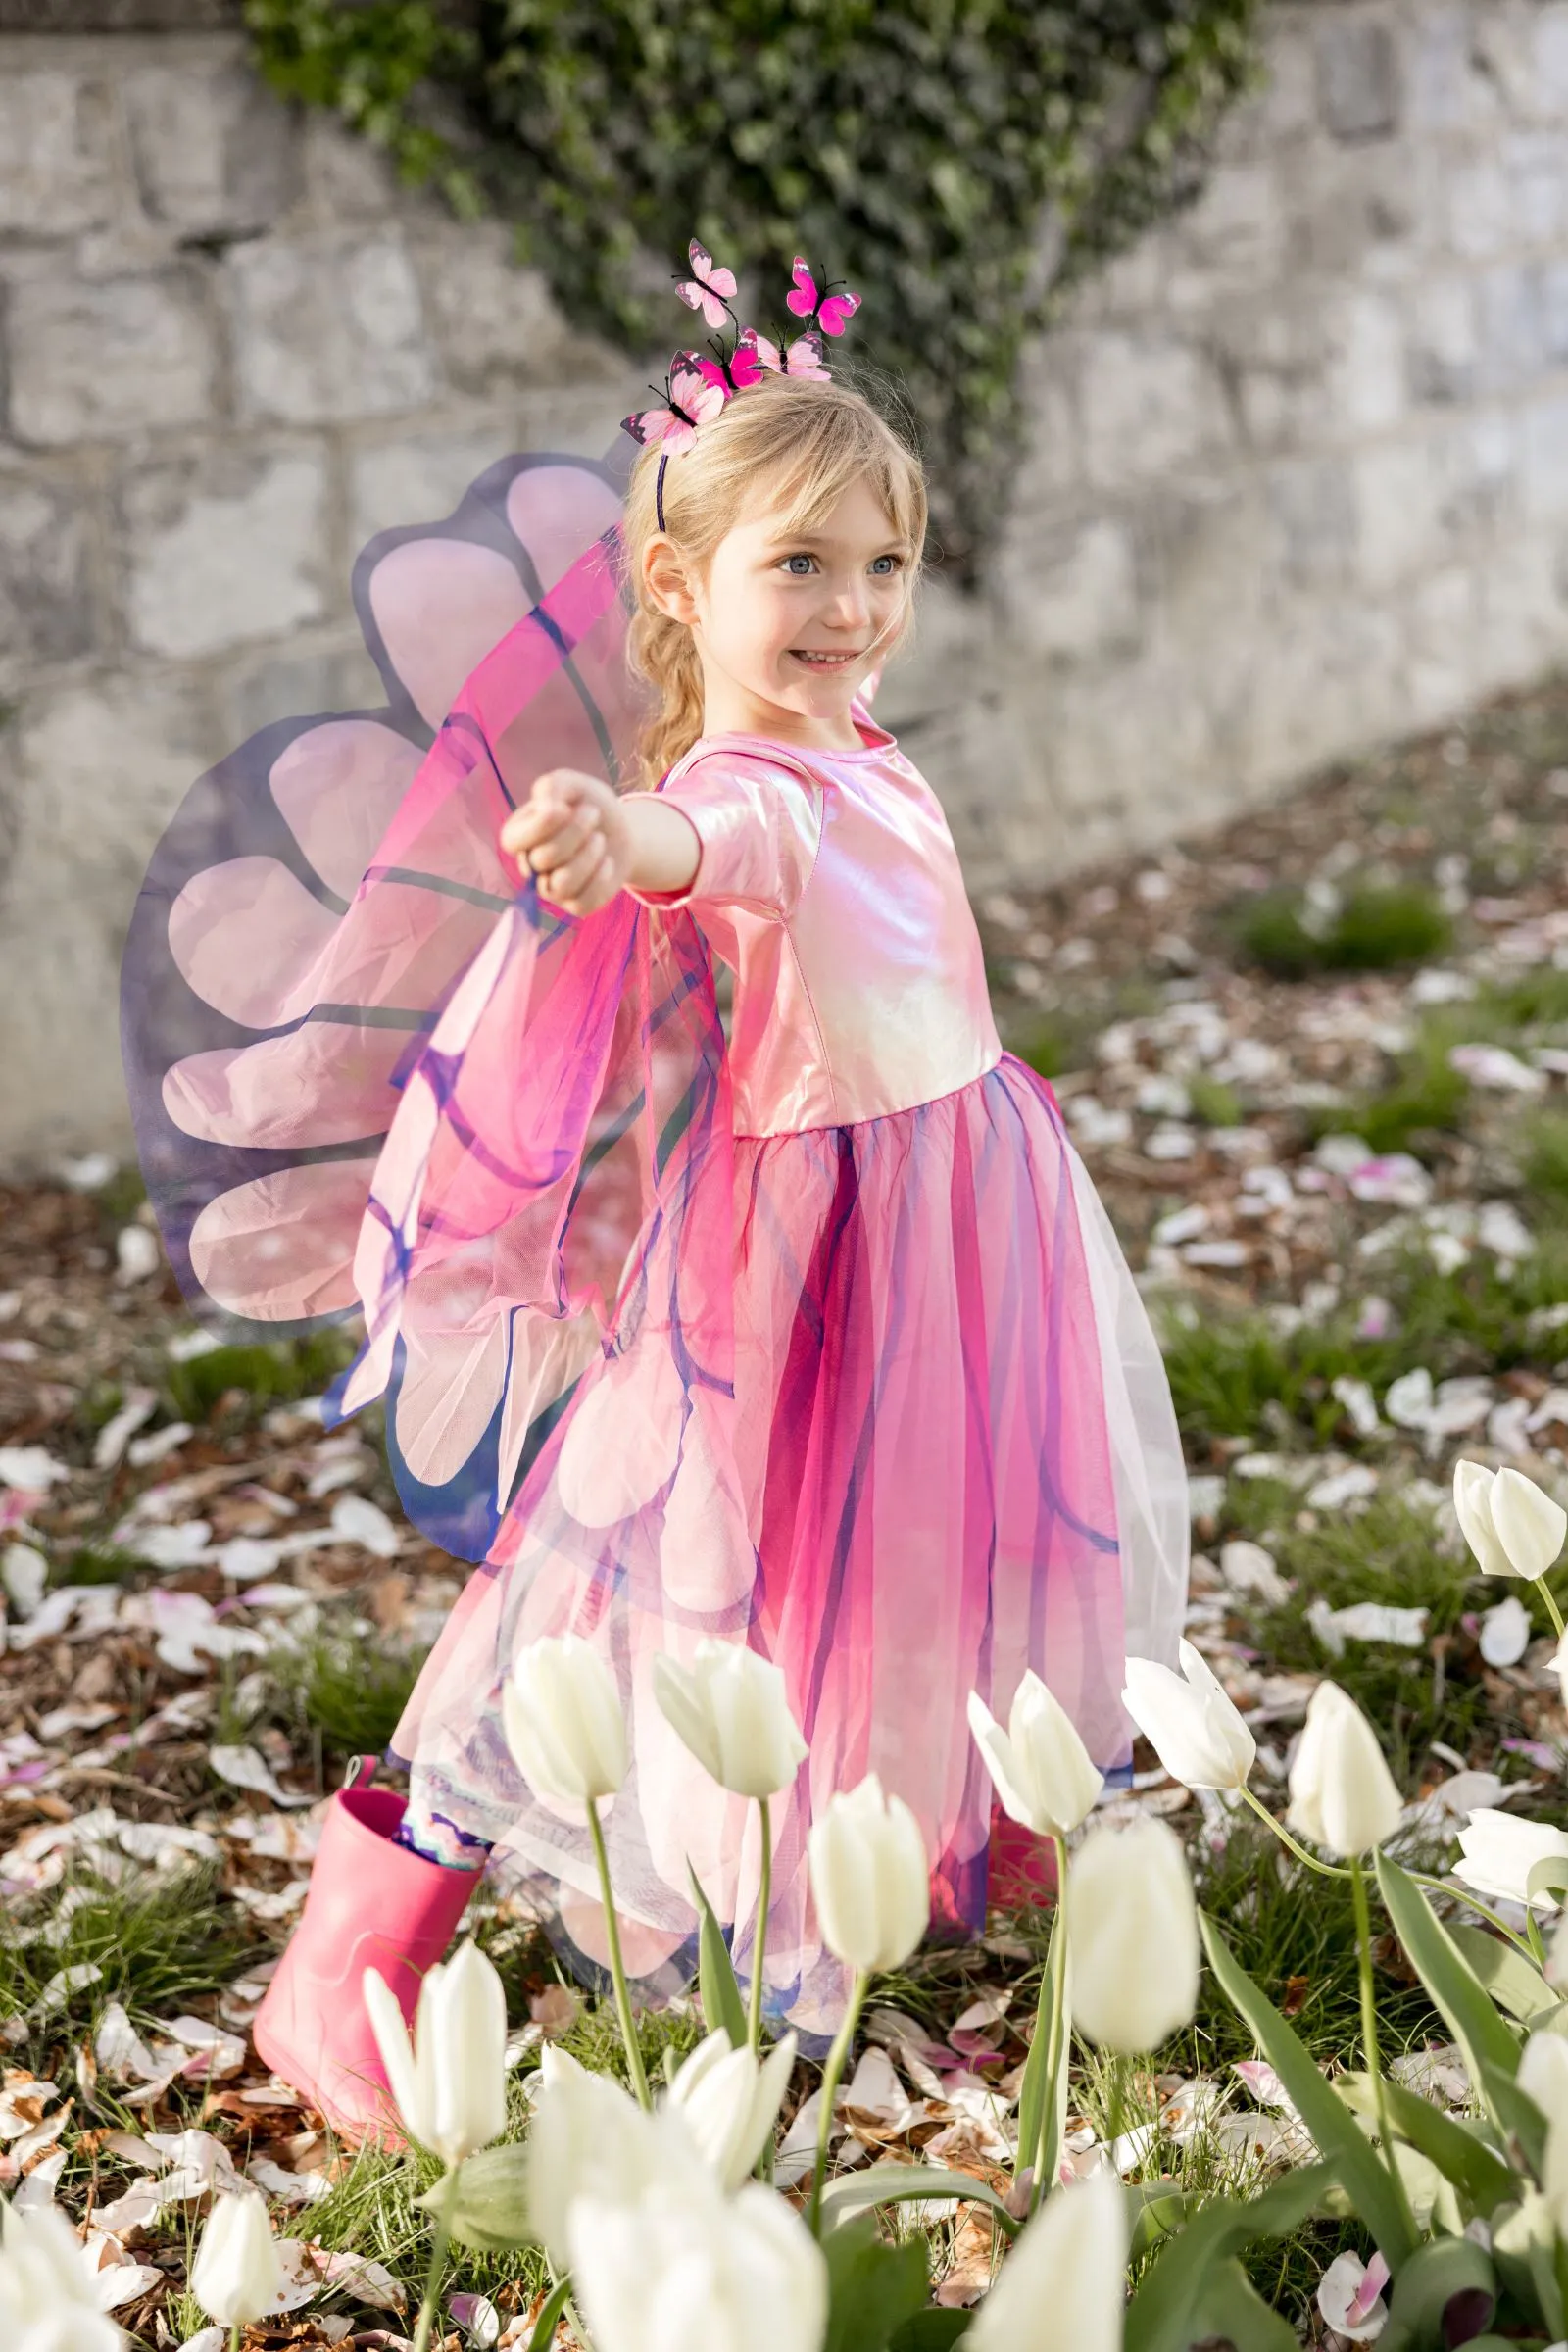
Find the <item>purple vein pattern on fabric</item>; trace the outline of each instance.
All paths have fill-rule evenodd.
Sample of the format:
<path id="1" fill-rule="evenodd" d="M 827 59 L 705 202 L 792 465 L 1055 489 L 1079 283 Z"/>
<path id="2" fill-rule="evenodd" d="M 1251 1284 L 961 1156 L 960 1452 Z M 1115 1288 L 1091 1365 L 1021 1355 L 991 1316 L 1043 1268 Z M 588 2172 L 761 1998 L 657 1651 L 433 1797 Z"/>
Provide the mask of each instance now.
<path id="1" fill-rule="evenodd" d="M 565 763 L 614 777 L 633 732 L 612 473 L 568 460 L 512 460 L 483 476 L 447 524 L 374 541 L 356 570 L 356 600 L 388 688 L 388 709 L 268 728 L 195 787 L 155 859 L 126 950 L 125 1054 L 148 1183 L 186 1289 L 258 1329 L 294 1331 L 364 1305 L 366 1345 L 334 1396 L 344 1414 L 384 1396 L 392 1459 L 410 1515 L 448 1550 L 479 1562 L 424 1671 L 395 1741 L 423 1805 L 497 1847 L 497 1866 L 536 1902 L 569 1964 L 591 1980 L 608 1957 L 582 1811 L 531 1791 L 504 1744 L 499 1690 L 522 1643 L 570 1629 L 600 1642 L 619 1676 L 631 1730 L 632 1774 L 606 1816 L 629 1967 L 656 1993 L 692 1972 L 694 1866 L 749 1966 L 760 1867 L 755 1811 L 709 1783 L 656 1707 L 651 1668 L 709 1635 L 748 1642 L 778 1661 L 812 1753 L 777 1803 L 766 2009 L 816 2041 L 837 2024 L 846 1983 L 817 1936 L 805 1864 L 808 1828 L 827 1796 L 875 1769 L 922 1821 L 939 1913 L 971 1930 L 983 1921 L 990 1792 L 963 1721 L 971 1687 L 1003 1713 L 1027 1667 L 1043 1674 L 1107 1768 L 1127 1751 L 1118 1695 L 1125 1645 L 1169 1654 L 1185 1574 L 1185 1492 L 1174 1423 L 1146 1317 L 1047 1086 L 997 1047 L 956 859 L 936 800 L 888 736 L 866 725 L 863 753 L 775 760 L 757 739 L 714 740 L 666 780 L 705 843 L 691 904 L 648 908 L 625 894 L 581 922 L 556 916 L 499 857 L 497 829 L 545 768 Z M 736 975 L 731 1040 L 718 1016 L 715 957 Z"/>

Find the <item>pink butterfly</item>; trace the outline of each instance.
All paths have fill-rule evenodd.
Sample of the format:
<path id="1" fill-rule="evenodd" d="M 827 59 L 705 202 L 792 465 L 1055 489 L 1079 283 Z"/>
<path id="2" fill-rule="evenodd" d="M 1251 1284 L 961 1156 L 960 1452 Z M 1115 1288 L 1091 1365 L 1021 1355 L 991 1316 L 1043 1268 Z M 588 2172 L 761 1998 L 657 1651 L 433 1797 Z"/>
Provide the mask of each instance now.
<path id="1" fill-rule="evenodd" d="M 819 381 L 830 381 L 829 372 L 824 365 L 821 339 L 813 329 L 793 339 L 784 350 L 753 328 L 748 328 L 740 341 L 753 347 L 760 367 L 768 370 Z"/>
<path id="2" fill-rule="evenodd" d="M 745 389 L 758 382 L 765 368 L 777 368 L 777 354 L 749 326 L 739 336 L 733 349 L 726 355 L 721 354 L 717 359 L 699 357 L 696 363 L 706 384 L 723 388 L 727 395 Z"/>
<path id="3" fill-rule="evenodd" d="M 668 453 L 681 451 L 692 443 L 697 426 L 719 414 L 729 396 L 721 375 L 715 383 L 703 372 L 713 366 L 692 351 L 676 353 L 667 377 L 663 405 L 624 417 L 621 426 L 643 447 L 662 440 Z"/>
<path id="4" fill-rule="evenodd" d="M 841 335 L 861 301 L 858 294 L 847 291 L 836 295 L 825 291 L 820 296 L 808 265 L 802 257 L 797 256 L 793 263 L 794 289 L 786 296 L 787 307 L 798 316 L 808 319 L 829 336 Z"/>
<path id="5" fill-rule="evenodd" d="M 696 239 L 689 244 L 689 259 L 694 274 L 693 280 L 679 281 L 677 287 L 678 297 L 692 309 L 701 311 L 708 326 L 716 330 L 722 326 L 726 318 L 728 301 L 737 293 L 737 279 L 730 270 L 718 267 Z"/>

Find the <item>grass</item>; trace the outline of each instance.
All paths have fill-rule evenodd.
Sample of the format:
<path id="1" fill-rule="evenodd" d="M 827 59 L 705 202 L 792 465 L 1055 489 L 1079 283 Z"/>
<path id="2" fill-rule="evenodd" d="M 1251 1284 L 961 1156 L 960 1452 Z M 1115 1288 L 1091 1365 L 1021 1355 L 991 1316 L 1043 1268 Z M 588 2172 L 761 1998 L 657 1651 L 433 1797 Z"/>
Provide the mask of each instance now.
<path id="1" fill-rule="evenodd" d="M 27 2044 L 36 2065 L 51 2045 L 79 2042 L 108 2002 L 119 1999 L 143 2026 L 219 1989 L 240 1971 L 254 1949 L 237 1930 L 235 1911 L 219 1898 L 215 1872 L 196 1867 L 156 1879 L 140 1870 L 115 1887 L 85 1872 L 68 1877 L 50 1897 L 12 1911 L 0 1924 L 0 2018 L 31 2010 L 57 1972 L 95 1965 L 102 1974 L 38 2022 Z M 28 1931 L 58 1918 L 66 1905 L 70 1913 L 58 1942 L 24 1940 Z"/>
<path id="2" fill-rule="evenodd" d="M 334 1330 L 287 1341 L 222 1346 L 181 1363 L 170 1363 L 164 1375 L 165 1400 L 173 1416 L 200 1426 L 229 1399 L 241 1400 L 251 1412 L 319 1394 L 352 1359 L 355 1348 L 348 1334 Z"/>
<path id="3" fill-rule="evenodd" d="M 1523 1123 L 1522 1174 L 1527 1193 L 1536 1208 L 1559 1219 L 1568 1218 L 1568 1113 L 1561 1111 L 1542 1111 Z"/>
<path id="4" fill-rule="evenodd" d="M 390 1743 L 427 1653 L 389 1648 L 385 1638 L 342 1627 L 315 1634 L 297 1648 L 275 1650 L 270 1665 L 301 1722 L 319 1736 L 323 1752 L 336 1756 L 381 1753 Z"/>
<path id="5" fill-rule="evenodd" d="M 1303 892 L 1287 887 L 1266 891 L 1251 901 L 1234 921 L 1233 936 L 1238 956 L 1276 978 L 1295 980 L 1329 971 L 1370 971 L 1412 966 L 1446 950 L 1453 928 L 1435 894 L 1422 884 L 1365 884 L 1348 893 L 1333 915 L 1317 921 Z"/>

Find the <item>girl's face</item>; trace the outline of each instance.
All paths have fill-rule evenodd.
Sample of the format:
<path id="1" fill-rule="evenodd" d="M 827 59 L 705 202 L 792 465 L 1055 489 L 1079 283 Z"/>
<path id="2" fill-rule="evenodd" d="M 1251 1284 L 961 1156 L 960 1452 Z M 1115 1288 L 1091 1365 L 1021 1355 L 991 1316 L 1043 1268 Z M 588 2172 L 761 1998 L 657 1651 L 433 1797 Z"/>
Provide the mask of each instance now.
<path id="1" fill-rule="evenodd" d="M 833 748 L 857 743 L 849 707 L 896 638 L 910 587 L 908 557 L 874 491 L 863 478 L 852 484 L 814 530 L 793 533 L 777 510 L 744 514 L 717 547 L 705 579 L 689 582 L 667 541 L 655 541 L 649 552 L 649 585 L 661 607 L 692 628 L 705 673 L 705 732 L 746 731 Z"/>

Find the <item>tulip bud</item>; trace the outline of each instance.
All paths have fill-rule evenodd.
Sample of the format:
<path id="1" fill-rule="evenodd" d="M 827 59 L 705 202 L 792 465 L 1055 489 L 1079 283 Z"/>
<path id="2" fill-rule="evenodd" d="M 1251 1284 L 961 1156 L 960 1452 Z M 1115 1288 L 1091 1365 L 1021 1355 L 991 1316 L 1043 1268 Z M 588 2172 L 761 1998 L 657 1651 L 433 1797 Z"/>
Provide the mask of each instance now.
<path id="1" fill-rule="evenodd" d="M 1196 2015 L 1200 1952 L 1196 1904 L 1182 1843 L 1165 1823 L 1143 1819 L 1120 1831 L 1092 1830 L 1075 1854 L 1065 1910 L 1074 2024 L 1104 2048 L 1124 2054 L 1140 2054 L 1154 2048 Z"/>
<path id="2" fill-rule="evenodd" d="M 283 2289 L 282 2268 L 263 2196 L 248 2192 L 220 2196 L 212 2207 L 189 2277 L 190 2293 L 213 2321 L 231 2328 L 266 2317 Z"/>
<path id="3" fill-rule="evenodd" d="M 19 2212 L 0 2202 L 0 2338 L 9 2352 L 121 2352 L 125 2340 L 120 2328 L 100 2308 L 95 2280 L 80 2243 L 61 2212 L 53 2206 Z"/>
<path id="4" fill-rule="evenodd" d="M 685 2122 L 666 2106 L 650 2115 L 613 2080 L 583 2068 L 561 2048 L 547 2044 L 541 2056 L 541 2085 L 534 2099 L 525 2158 L 524 2204 L 528 2228 L 561 2270 L 571 2266 L 568 2216 L 579 2202 L 615 2206 L 634 2204 L 662 2184 L 696 2199 L 713 2193 L 713 2180 Z"/>
<path id="5" fill-rule="evenodd" d="M 1152 1661 L 1129 1657 L 1122 1702 L 1138 1728 L 1151 1742 L 1170 1776 L 1190 1788 L 1243 1788 L 1257 1753 L 1252 1735 L 1201 1654 L 1186 1640 L 1179 1646 L 1180 1676 Z"/>
<path id="6" fill-rule="evenodd" d="M 431 1967 L 420 1987 L 413 2045 L 397 1998 L 374 1969 L 364 1973 L 364 1996 L 399 2114 L 411 2137 L 453 2166 L 497 2138 L 506 2127 L 505 1995 L 494 1965 L 469 1940 L 451 1962 Z"/>
<path id="7" fill-rule="evenodd" d="M 502 1693 L 506 1738 L 520 1771 L 536 1792 L 547 1797 L 591 1802 L 619 1790 L 629 1765 L 624 1712 L 614 1675 L 597 1648 L 582 1637 L 570 1635 L 533 1642 L 521 1650 Z"/>
<path id="8" fill-rule="evenodd" d="M 704 1640 L 697 1644 L 691 1665 L 683 1667 L 665 1653 L 656 1657 L 653 1668 L 654 1690 L 659 1706 L 683 1742 L 717 1784 L 742 1796 L 761 1800 L 791 1786 L 808 1749 L 789 1710 L 782 1672 L 777 1666 L 740 1643 Z"/>
<path id="9" fill-rule="evenodd" d="M 568 2228 L 571 2274 L 597 2352 L 669 2352 L 674 2345 L 717 2352 L 820 2352 L 827 2325 L 827 2272 L 823 2254 L 798 2214 L 772 2189 L 755 2181 L 727 2200 L 710 2185 L 699 2195 L 662 2183 L 636 2203 L 603 2203 L 591 2196 L 572 2203 Z"/>
<path id="10" fill-rule="evenodd" d="M 1299 1834 L 1330 1854 L 1342 1857 L 1364 1854 L 1382 1843 L 1397 1828 L 1403 1806 L 1370 1724 L 1357 1704 L 1338 1685 L 1323 1681 L 1313 1692 L 1289 1778 L 1291 1822 Z"/>
<path id="11" fill-rule="evenodd" d="M 1453 1877 L 1483 1895 L 1527 1903 L 1529 1872 L 1540 1861 L 1568 1859 L 1568 1836 L 1546 1824 L 1521 1819 L 1494 1808 L 1474 1808 L 1459 1834 L 1460 1856 L 1453 1866 Z M 1556 1909 L 1559 1897 L 1543 1891 L 1532 1898 L 1537 1909 Z"/>
<path id="12" fill-rule="evenodd" d="M 1481 1568 L 1488 1574 L 1517 1576 L 1533 1582 L 1546 1573 L 1559 1557 L 1568 1528 L 1568 1514 L 1544 1489 L 1510 1467 L 1495 1473 L 1471 1460 L 1459 1460 L 1454 1470 L 1453 1502 L 1462 1532 Z"/>
<path id="13" fill-rule="evenodd" d="M 727 2192 L 737 2190 L 754 2169 L 774 2125 L 790 2079 L 796 2048 L 795 2034 L 786 2034 L 760 2066 L 749 2047 L 733 2048 L 728 2034 L 722 2028 L 708 2036 L 681 2065 L 669 2089 L 667 2105 L 678 2112 L 707 2163 Z"/>
<path id="14" fill-rule="evenodd" d="M 1080 2183 L 1054 2192 L 1020 2234 L 965 2336 L 973 2352 L 1121 2352 L 1128 2233 L 1124 2196 L 1114 2174 L 1102 2170 Z"/>
<path id="15" fill-rule="evenodd" d="M 883 1971 L 901 1966 L 919 1945 L 930 1918 L 929 1867 L 919 1827 L 910 1808 L 896 1796 L 885 1796 L 877 1776 L 871 1773 L 851 1793 L 834 1795 L 808 1835 L 809 1875 L 823 1942 L 836 1957 L 858 1972 Z"/>
<path id="16" fill-rule="evenodd" d="M 1030 1669 L 1018 1685 L 1004 1734 L 977 1692 L 970 1691 L 968 1711 L 969 1728 L 1006 1813 L 1038 1836 L 1066 1836 L 1089 1814 L 1103 1783 L 1070 1718 L 1041 1679 Z"/>

